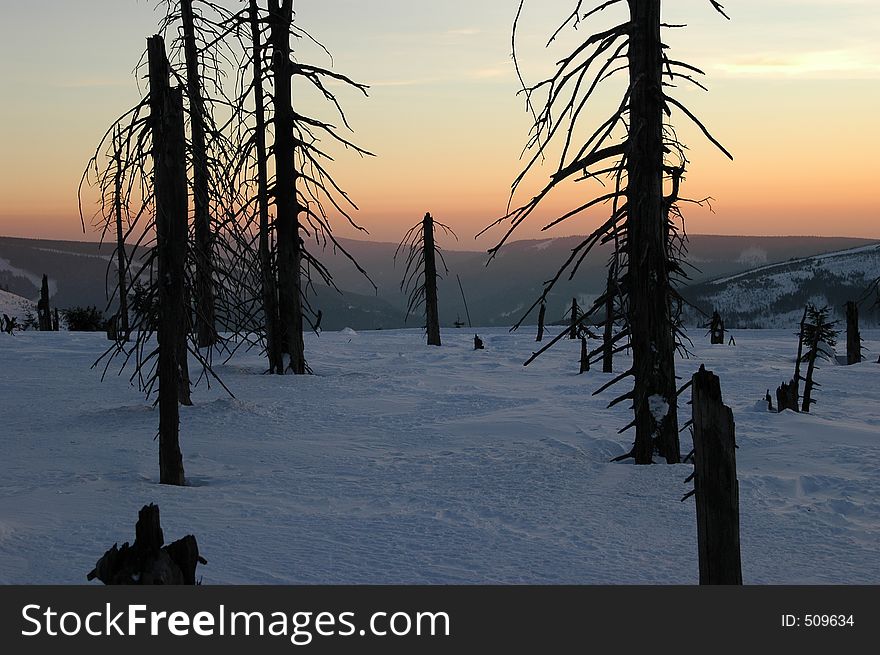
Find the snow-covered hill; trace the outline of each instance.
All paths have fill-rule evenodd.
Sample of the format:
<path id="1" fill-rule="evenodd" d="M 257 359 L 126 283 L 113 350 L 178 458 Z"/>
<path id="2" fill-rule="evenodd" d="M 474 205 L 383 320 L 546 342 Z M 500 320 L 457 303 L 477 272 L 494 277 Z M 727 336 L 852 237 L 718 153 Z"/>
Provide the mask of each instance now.
<path id="1" fill-rule="evenodd" d="M 742 273 L 691 286 L 683 294 L 704 311 L 719 310 L 728 327 L 751 328 L 793 327 L 800 321 L 805 304 L 812 303 L 818 306 L 828 305 L 839 319 L 842 315 L 845 301 L 862 299 L 873 281 L 880 276 L 880 244 L 866 246 L 764 266 Z M 862 323 L 877 326 L 878 313 L 871 307 L 873 299 L 863 304 Z M 700 322 L 694 312 L 688 317 L 691 324 Z"/>
<path id="2" fill-rule="evenodd" d="M 166 540 L 193 533 L 209 563 L 198 570 L 206 584 L 355 583 L 697 583 L 698 571 L 694 501 L 681 502 L 690 465 L 609 463 L 631 446 L 631 433 L 617 434 L 630 418 L 624 403 L 607 409 L 612 393 L 590 395 L 611 376 L 594 371 L 578 376 L 579 341 L 564 340 L 526 369 L 521 364 L 535 348 L 533 332 L 480 328 L 486 350 L 473 351 L 473 331 L 444 329 L 442 348 L 427 347 L 421 330 L 345 331 L 305 336 L 312 376 L 269 376 L 255 347 L 216 368 L 237 398 L 231 399 L 215 384 L 193 390 L 194 407 L 181 407 L 181 442 L 188 487 L 158 485 L 157 410 L 112 367 L 104 382 L 91 364 L 108 347 L 104 334 L 26 332 L 0 340 L 0 366 L 9 384 L 1 393 L 3 468 L 0 486 L 0 583 L 85 583 L 86 574 L 110 545 L 132 539 L 138 510 L 151 501 L 160 505 Z M 703 364 L 717 373 L 736 422 L 744 582 L 754 584 L 880 584 L 880 396 L 880 330 L 864 331 L 870 361 L 849 367 L 823 362 L 815 377 L 822 385 L 812 414 L 769 413 L 761 397 L 791 375 L 796 339 L 787 331 L 735 331 L 737 346 L 711 346 L 697 337 L 694 358 L 678 362 L 678 375 L 687 378 Z M 631 364 L 622 356 L 614 364 L 619 373 Z M 683 451 L 691 449 L 684 431 Z"/>
<path id="3" fill-rule="evenodd" d="M 26 312 L 29 310 L 36 316 L 36 308 L 35 303 L 27 299 L 12 293 L 0 289 L 0 315 L 5 314 L 12 318 L 16 318 L 20 324 L 23 320 Z"/>

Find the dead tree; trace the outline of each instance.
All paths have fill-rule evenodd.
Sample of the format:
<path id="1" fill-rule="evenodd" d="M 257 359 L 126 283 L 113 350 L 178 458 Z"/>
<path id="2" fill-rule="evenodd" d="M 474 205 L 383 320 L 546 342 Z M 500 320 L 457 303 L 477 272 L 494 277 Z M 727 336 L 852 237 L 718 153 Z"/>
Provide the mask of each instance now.
<path id="1" fill-rule="evenodd" d="M 205 140 L 205 123 L 206 111 L 202 93 L 199 54 L 197 46 L 192 4 L 194 0 L 180 0 L 186 73 L 186 90 L 189 106 L 192 158 L 194 225 L 195 290 L 196 302 L 195 320 L 199 347 L 211 346 L 216 342 L 213 270 L 213 233 L 210 212 L 208 156 Z"/>
<path id="2" fill-rule="evenodd" d="M 710 343 L 713 345 L 723 345 L 725 342 L 725 333 L 724 322 L 716 309 L 713 313 L 709 323 L 705 326 L 709 329 L 710 339 Z"/>
<path id="3" fill-rule="evenodd" d="M 848 301 L 845 306 L 847 331 L 846 332 L 847 360 L 848 366 L 862 362 L 862 341 L 859 329 L 859 317 L 858 304 L 854 301 Z"/>
<path id="4" fill-rule="evenodd" d="M 187 323 L 184 289 L 188 202 L 185 163 L 185 139 L 182 94 L 180 88 L 170 88 L 168 78 L 169 70 L 162 36 L 148 38 L 151 123 L 153 138 L 153 151 L 156 212 L 156 246 L 158 270 L 158 369 L 160 422 L 159 429 L 159 450 L 160 480 L 162 484 L 183 485 L 185 481 L 179 442 L 179 388 L 182 384 L 180 343 L 184 342 Z"/>
<path id="5" fill-rule="evenodd" d="M 543 340 L 545 325 L 546 306 L 546 302 L 542 301 L 540 305 L 538 316 L 538 329 L 536 338 L 536 342 L 540 342 Z"/>
<path id="6" fill-rule="evenodd" d="M 290 33 L 293 21 L 293 0 L 270 0 L 269 20 L 271 45 L 273 50 L 272 65 L 274 88 L 275 129 L 274 160 L 276 172 L 275 200 L 279 305 L 283 347 L 289 356 L 289 369 L 295 374 L 306 374 L 303 334 L 302 281 L 302 245 L 299 217 L 304 208 L 297 202 L 297 185 L 301 176 L 295 165 L 296 159 L 295 116 L 292 104 L 292 90 L 293 62 L 291 58 Z"/>
<path id="7" fill-rule="evenodd" d="M 479 336 L 475 334 L 474 339 L 474 350 L 480 350 L 484 349 L 484 344 L 482 340 Z"/>
<path id="8" fill-rule="evenodd" d="M 602 191 L 544 225 L 546 230 L 601 205 L 610 205 L 609 217 L 573 250 L 527 313 L 540 303 L 565 273 L 571 281 L 589 252 L 599 243 L 614 242 L 623 335 L 633 354 L 633 365 L 610 384 L 633 377 L 633 388 L 610 403 L 632 402 L 635 441 L 630 454 L 638 464 L 652 463 L 655 451 L 669 463 L 680 462 L 674 356 L 678 348 L 687 348 L 677 309 L 680 297 L 673 285 L 684 276 L 682 263 L 686 248 L 680 205 L 686 202 L 706 203 L 681 197 L 679 188 L 688 159 L 672 125 L 664 125 L 664 116 L 678 111 L 694 122 L 710 141 L 731 157 L 689 110 L 666 90 L 681 82 L 702 85 L 695 76 L 700 70 L 670 57 L 661 40 L 661 27 L 675 27 L 661 24 L 660 0 L 625 0 L 630 13 L 611 28 L 586 37 L 569 55 L 560 60 L 552 77 L 529 87 L 523 82 L 522 92 L 534 121 L 527 147 L 533 153 L 512 186 L 513 195 L 536 166 L 548 157 L 547 144 L 557 143 L 560 154 L 548 180 L 531 199 L 491 224 L 509 223 L 506 233 L 490 251 L 490 262 L 520 225 L 529 218 L 553 190 L 571 181 L 609 180 Z M 620 73 L 628 74 L 628 83 L 614 112 L 594 130 L 584 131 L 581 121 L 597 87 Z M 601 11 L 624 4 L 624 0 L 608 0 L 587 11 L 580 0 L 549 42 L 570 24 L 577 29 L 584 20 Z M 514 45 L 523 7 L 522 0 L 514 24 Z M 588 316 L 606 300 L 604 293 L 584 315 Z M 723 14 L 722 6 L 713 0 L 711 5 Z M 665 181 L 672 188 L 664 194 Z"/>
<path id="9" fill-rule="evenodd" d="M 569 339 L 572 340 L 576 339 L 578 334 L 578 328 L 580 316 L 577 299 L 573 297 L 570 314 L 570 318 Z"/>
<path id="10" fill-rule="evenodd" d="M 798 348 L 796 357 L 794 374 L 792 381 L 794 389 L 792 392 L 796 405 L 800 396 L 799 389 L 800 382 L 804 379 L 801 374 L 801 364 L 803 360 L 803 356 L 804 338 L 808 314 L 810 306 L 806 305 L 799 325 L 798 340 Z"/>
<path id="11" fill-rule="evenodd" d="M 817 402 L 811 398 L 814 387 L 821 386 L 813 380 L 817 360 L 821 358 L 829 361 L 833 356 L 838 332 L 834 327 L 837 323 L 829 320 L 830 311 L 827 307 L 819 308 L 809 304 L 807 315 L 807 319 L 802 333 L 801 340 L 806 351 L 803 355 L 803 359 L 807 364 L 807 372 L 804 381 L 804 390 L 802 406 L 802 412 L 809 412 L 811 405 Z"/>
<path id="12" fill-rule="evenodd" d="M 249 270 L 236 283 L 240 295 L 254 299 L 242 311 L 242 322 L 248 329 L 240 328 L 236 335 L 248 341 L 250 332 L 256 333 L 267 351 L 270 372 L 308 373 L 302 333 L 307 314 L 318 316 L 308 301 L 316 278 L 337 291 L 331 273 L 311 250 L 310 241 L 323 249 L 329 246 L 349 259 L 361 274 L 367 275 L 332 233 L 330 211 L 338 213 L 359 231 L 367 232 L 354 222 L 350 213 L 358 208 L 329 172 L 328 163 L 333 161 L 332 148 L 339 147 L 367 157 L 372 154 L 343 137 L 332 123 L 306 114 L 302 107 L 294 107 L 295 82 L 309 87 L 333 107 L 346 129 L 351 129 L 333 87 L 350 87 L 366 95 L 367 87 L 331 70 L 296 60 L 290 41 L 312 44 L 326 53 L 326 49 L 294 22 L 293 0 L 270 0 L 264 10 L 255 2 L 249 2 L 242 13 L 240 40 L 246 47 L 236 67 L 240 72 L 236 83 L 237 93 L 230 103 L 234 114 L 230 121 L 237 153 L 230 167 L 234 174 L 232 219 L 227 222 L 238 226 L 236 258 Z M 274 220 L 269 221 L 269 204 L 275 204 Z"/>
<path id="13" fill-rule="evenodd" d="M 581 335 L 580 365 L 579 374 L 582 374 L 590 370 L 590 362 L 589 351 L 587 343 L 587 339 L 585 335 Z"/>
<path id="14" fill-rule="evenodd" d="M 266 352 L 269 364 L 269 373 L 283 375 L 285 371 L 275 270 L 273 264 L 270 243 L 268 153 L 266 142 L 266 115 L 263 80 L 261 31 L 259 12 L 256 0 L 249 0 L 249 24 L 251 31 L 251 51 L 253 78 L 252 82 L 254 99 L 254 145 L 259 223 L 259 255 L 261 279 L 261 294 L 264 318 L 264 328 L 266 343 Z"/>
<path id="15" fill-rule="evenodd" d="M 695 494 L 699 558 L 699 577 L 701 585 L 720 584 L 742 585 L 739 514 L 739 491 L 736 470 L 736 456 L 735 425 L 731 409 L 723 404 L 719 378 L 702 366 L 692 379 L 692 410 L 694 449 L 694 490 Z"/>
<path id="16" fill-rule="evenodd" d="M 603 373 L 613 373 L 613 358 L 614 348 L 613 335 L 615 316 L 616 281 L 616 275 L 613 267 L 609 267 L 608 275 L 606 284 L 605 301 L 605 315 L 603 327 L 602 357 L 603 367 Z"/>
<path id="17" fill-rule="evenodd" d="M 125 204 L 123 194 L 124 173 L 123 162 L 123 141 L 118 127 L 114 130 L 113 147 L 113 160 L 115 169 L 113 183 L 113 210 L 116 234 L 117 278 L 117 291 L 118 305 L 117 320 L 110 319 L 113 326 L 113 340 L 127 341 L 129 337 L 129 330 L 127 268 L 127 261 L 125 243 L 125 232 L 123 228 L 123 213 Z"/>
<path id="18" fill-rule="evenodd" d="M 394 255 L 394 261 L 396 265 L 399 256 L 405 255 L 404 273 L 401 282 L 400 290 L 408 295 L 406 318 L 423 306 L 425 311 L 425 327 L 428 345 L 441 346 L 437 290 L 437 281 L 440 276 L 437 269 L 438 256 L 445 272 L 449 273 L 442 252 L 435 240 L 435 226 L 438 226 L 448 234 L 457 239 L 455 233 L 447 226 L 435 220 L 430 213 L 426 213 L 422 221 L 410 228 L 398 245 Z"/>
<path id="19" fill-rule="evenodd" d="M 40 331 L 52 331 L 52 318 L 49 300 L 49 291 L 47 275 L 43 273 L 39 300 L 37 304 L 38 322 Z"/>
<path id="20" fill-rule="evenodd" d="M 97 561 L 95 568 L 86 576 L 89 581 L 97 579 L 107 585 L 196 585 L 196 570 L 198 563 L 207 564 L 207 560 L 200 555 L 196 539 L 192 534 L 165 546 L 158 506 L 152 504 L 139 510 L 135 540 L 131 547 L 127 541 L 119 548 L 116 543 Z"/>

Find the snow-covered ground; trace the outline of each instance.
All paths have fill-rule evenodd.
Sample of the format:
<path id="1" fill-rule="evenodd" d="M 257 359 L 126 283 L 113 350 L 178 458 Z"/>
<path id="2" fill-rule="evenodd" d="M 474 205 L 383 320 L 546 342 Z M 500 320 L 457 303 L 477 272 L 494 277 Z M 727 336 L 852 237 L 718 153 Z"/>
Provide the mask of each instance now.
<path id="1" fill-rule="evenodd" d="M 533 331 L 479 330 L 487 349 L 472 351 L 473 332 L 445 329 L 443 348 L 425 347 L 419 330 L 326 333 L 306 338 L 313 377 L 268 377 L 255 351 L 216 368 L 237 397 L 231 400 L 215 385 L 194 390 L 195 406 L 182 408 L 181 441 L 189 487 L 177 488 L 158 485 L 157 412 L 128 381 L 128 373 L 104 380 L 90 366 L 107 344 L 101 334 L 27 332 L 0 336 L 0 419 L 3 459 L 0 481 L 0 583 L 80 583 L 109 545 L 132 539 L 138 508 L 158 502 L 167 541 L 194 532 L 209 564 L 199 570 L 206 583 L 696 583 L 698 576 L 694 499 L 680 502 L 691 466 L 611 464 L 608 460 L 628 450 L 632 435 L 616 433 L 628 420 L 626 408 L 604 409 L 612 394 L 590 395 L 608 377 L 596 371 L 576 376 L 579 342 L 566 340 L 526 369 L 521 364 L 534 348 Z M 880 367 L 876 363 L 880 331 L 865 332 L 870 361 L 850 368 L 825 362 L 817 373 L 819 402 L 810 415 L 768 413 L 760 398 L 790 376 L 796 338 L 788 331 L 737 331 L 737 347 L 697 345 L 695 358 L 679 363 L 679 375 L 688 376 L 703 363 L 720 375 L 726 403 L 732 406 L 737 425 L 743 571 L 745 583 L 880 583 Z"/>

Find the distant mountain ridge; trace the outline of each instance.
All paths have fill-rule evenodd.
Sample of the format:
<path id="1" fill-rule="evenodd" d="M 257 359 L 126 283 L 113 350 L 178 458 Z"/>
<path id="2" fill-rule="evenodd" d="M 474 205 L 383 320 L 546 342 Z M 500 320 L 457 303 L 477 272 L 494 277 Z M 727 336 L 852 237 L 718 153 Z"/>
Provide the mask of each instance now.
<path id="1" fill-rule="evenodd" d="M 486 252 L 445 250 L 445 259 L 450 271 L 439 283 L 441 324 L 449 327 L 457 320 L 466 324 L 468 313 L 474 326 L 509 326 L 515 323 L 541 292 L 543 286 L 583 237 L 515 241 L 508 244 L 488 267 Z M 404 323 L 406 300 L 400 289 L 401 265 L 393 262 L 395 243 L 339 239 L 341 243 L 367 271 L 378 290 L 352 266 L 343 254 L 329 249 L 318 254 L 333 273 L 341 294 L 326 287 L 318 287 L 310 304 L 323 312 L 322 326 L 328 329 L 372 329 L 422 325 L 422 316 L 409 317 Z M 48 273 L 53 306 L 95 305 L 102 310 L 107 307 L 106 280 L 112 290 L 115 270 L 111 257 L 112 246 L 86 242 L 42 240 L 0 237 L 0 287 L 35 301 L 41 274 Z M 841 237 L 768 237 L 691 235 L 689 241 L 689 260 L 698 270 L 690 271 L 694 287 L 713 279 L 737 275 L 758 266 L 876 244 L 873 240 Z M 574 280 L 562 279 L 549 297 L 547 321 L 561 321 L 575 296 L 582 306 L 588 305 L 604 288 L 606 266 L 611 254 L 610 244 L 596 249 L 585 261 Z M 468 306 L 466 310 L 457 278 L 461 279 Z M 536 322 L 535 312 L 525 322 Z"/>
<path id="2" fill-rule="evenodd" d="M 693 285 L 686 289 L 684 295 L 696 306 L 706 313 L 718 309 L 728 327 L 749 328 L 781 328 L 797 326 L 806 303 L 830 307 L 835 318 L 842 319 L 844 302 L 865 298 L 865 292 L 880 275 L 880 244 L 874 244 L 762 266 L 745 272 Z M 868 325 L 876 325 L 880 316 L 871 296 L 862 304 L 861 323 Z M 687 316 L 691 324 L 701 322 L 697 312 L 690 311 Z"/>

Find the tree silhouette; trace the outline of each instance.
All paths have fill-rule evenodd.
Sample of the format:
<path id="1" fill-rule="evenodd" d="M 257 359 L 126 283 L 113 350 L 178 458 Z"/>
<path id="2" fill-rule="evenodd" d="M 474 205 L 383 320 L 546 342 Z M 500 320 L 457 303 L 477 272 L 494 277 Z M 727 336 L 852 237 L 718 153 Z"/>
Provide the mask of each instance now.
<path id="1" fill-rule="evenodd" d="M 308 320 L 315 328 L 318 313 L 308 302 L 317 279 L 337 291 L 332 275 L 313 250 L 331 247 L 349 259 L 366 278 L 370 279 L 333 234 L 330 214 L 336 212 L 361 232 L 367 232 L 351 218 L 357 207 L 328 169 L 333 158 L 328 148 L 340 147 L 366 157 L 373 154 L 349 141 L 330 121 L 308 115 L 293 103 L 295 81 L 317 91 L 348 130 L 352 131 L 333 86 L 352 88 L 366 96 L 368 87 L 330 69 L 298 61 L 290 43 L 311 42 L 329 56 L 329 52 L 296 22 L 292 0 L 270 0 L 264 10 L 256 0 L 250 0 L 242 17 L 239 38 L 244 49 L 239 60 L 230 139 L 236 144 L 236 155 L 230 163 L 234 192 L 232 216 L 239 232 L 235 237 L 237 256 L 245 271 L 236 281 L 239 296 L 257 300 L 243 304 L 239 335 L 248 340 L 248 331 L 255 330 L 266 348 L 270 372 L 280 374 L 289 370 L 296 374 L 308 373 L 303 338 L 303 323 Z M 269 214 L 272 204 L 275 210 L 274 220 Z"/>
<path id="2" fill-rule="evenodd" d="M 407 231 L 397 248 L 394 255 L 395 265 L 400 255 L 404 255 L 404 272 L 400 288 L 408 297 L 406 319 L 424 305 L 425 312 L 425 326 L 428 345 L 441 346 L 439 321 L 437 286 L 438 273 L 436 261 L 439 256 L 445 272 L 449 273 L 441 250 L 435 243 L 435 226 L 439 226 L 443 231 L 457 239 L 455 233 L 447 226 L 435 220 L 430 213 L 426 213 L 423 219 Z"/>
<path id="3" fill-rule="evenodd" d="M 836 322 L 829 320 L 830 311 L 828 307 L 818 308 L 810 304 L 807 309 L 806 321 L 803 326 L 801 337 L 801 341 L 806 350 L 801 357 L 807 364 L 807 371 L 804 380 L 804 391 L 802 403 L 802 412 L 809 412 L 812 404 L 817 402 L 811 398 L 814 387 L 821 386 L 813 380 L 817 359 L 823 359 L 830 360 L 833 356 L 838 332 L 835 328 Z"/>
<path id="4" fill-rule="evenodd" d="M 584 20 L 613 7 L 627 5 L 630 14 L 609 29 L 591 34 L 557 63 L 555 74 L 530 87 L 523 81 L 516 52 L 517 32 L 525 2 L 521 0 L 513 26 L 514 61 L 533 126 L 525 151 L 531 153 L 512 186 L 511 201 L 524 181 L 550 154 L 549 145 L 559 148 L 558 160 L 548 180 L 531 199 L 509 211 L 483 231 L 507 222 L 507 230 L 490 252 L 490 263 L 518 227 L 535 213 L 552 192 L 570 182 L 599 181 L 603 190 L 545 224 L 544 231 L 600 205 L 611 205 L 608 217 L 574 248 L 525 315 L 541 303 L 564 274 L 571 280 L 595 244 L 614 242 L 612 267 L 618 279 L 613 287 L 620 295 L 622 328 L 615 340 L 627 339 L 633 354 L 633 366 L 596 392 L 632 376 L 634 388 L 613 400 L 610 405 L 631 400 L 635 419 L 624 429 L 635 427 L 635 442 L 629 455 L 639 464 L 651 463 L 655 450 L 670 463 L 680 462 L 674 356 L 686 343 L 677 312 L 682 300 L 673 286 L 682 276 L 686 242 L 680 205 L 687 202 L 703 204 L 709 200 L 692 200 L 680 196 L 680 187 L 688 162 L 685 145 L 680 142 L 672 125 L 664 120 L 676 110 L 695 123 L 714 145 L 730 156 L 686 106 L 667 91 L 681 81 L 703 87 L 696 77 L 703 71 L 670 57 L 661 39 L 661 29 L 679 27 L 661 23 L 660 0 L 608 0 L 586 9 L 582 0 L 551 36 L 548 47 L 566 27 L 578 28 Z M 585 115 L 598 88 L 611 78 L 628 76 L 621 99 L 611 115 L 584 133 Z M 603 293 L 580 320 L 586 320 L 608 300 Z M 712 7 L 726 17 L 720 3 L 710 0 Z"/>

